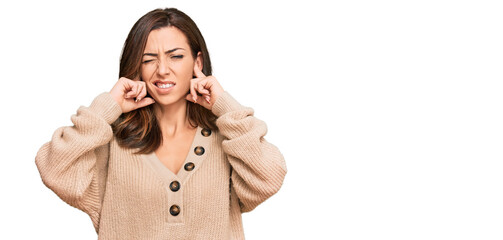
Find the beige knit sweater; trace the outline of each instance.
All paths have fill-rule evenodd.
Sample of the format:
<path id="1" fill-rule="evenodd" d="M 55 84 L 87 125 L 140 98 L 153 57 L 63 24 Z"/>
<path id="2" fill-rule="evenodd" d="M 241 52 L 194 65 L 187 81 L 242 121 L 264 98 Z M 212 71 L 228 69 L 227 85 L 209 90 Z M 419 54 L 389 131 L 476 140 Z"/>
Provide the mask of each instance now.
<path id="1" fill-rule="evenodd" d="M 109 93 L 103 93 L 96 97 L 89 107 L 81 106 L 71 118 L 74 125 L 58 128 L 53 135 L 51 141 L 44 144 L 37 154 L 35 161 L 44 184 L 58 195 L 66 203 L 83 211 L 89 215 L 100 239 L 244 239 L 241 214 L 252 210 L 274 194 L 280 189 L 287 171 L 284 159 L 278 148 L 263 139 L 267 131 L 266 124 L 253 116 L 253 109 L 240 105 L 228 92 L 224 92 L 215 103 L 211 111 L 218 117 L 216 123 L 220 131 L 208 131 L 199 127 L 192 143 L 191 150 L 178 174 L 173 173 L 161 163 L 154 153 L 148 154 L 134 154 L 135 149 L 125 149 L 118 145 L 112 131 L 111 125 L 121 114 L 120 106 L 115 102 Z"/>

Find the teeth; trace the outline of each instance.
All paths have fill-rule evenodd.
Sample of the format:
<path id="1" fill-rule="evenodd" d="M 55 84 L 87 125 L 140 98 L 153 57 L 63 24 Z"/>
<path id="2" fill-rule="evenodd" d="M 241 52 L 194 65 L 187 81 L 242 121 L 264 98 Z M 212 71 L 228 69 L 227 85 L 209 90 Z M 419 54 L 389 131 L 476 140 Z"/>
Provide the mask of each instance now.
<path id="1" fill-rule="evenodd" d="M 160 88 L 168 88 L 174 86 L 174 84 L 158 84 L 156 85 Z"/>

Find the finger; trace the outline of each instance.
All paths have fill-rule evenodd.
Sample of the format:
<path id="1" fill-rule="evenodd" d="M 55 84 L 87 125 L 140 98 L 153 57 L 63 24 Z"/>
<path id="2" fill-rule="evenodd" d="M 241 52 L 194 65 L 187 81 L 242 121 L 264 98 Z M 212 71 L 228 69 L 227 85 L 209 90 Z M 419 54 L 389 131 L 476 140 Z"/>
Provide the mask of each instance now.
<path id="1" fill-rule="evenodd" d="M 194 86 L 196 82 L 193 80 L 191 80 L 190 85 L 190 93 L 192 96 L 192 98 L 193 102 L 197 102 L 197 94 L 195 88 L 195 86 Z"/>
<path id="2" fill-rule="evenodd" d="M 133 86 L 131 90 L 131 96 L 129 97 L 133 98 L 137 96 L 137 92 L 138 92 L 139 85 L 135 83 L 133 83 Z"/>
<path id="3" fill-rule="evenodd" d="M 198 78 L 202 78 L 207 77 L 204 74 L 199 68 L 197 64 L 194 64 L 194 75 Z"/>
<path id="4" fill-rule="evenodd" d="M 194 102 L 192 96 L 192 94 L 190 93 L 188 94 L 187 94 L 185 99 L 190 102 Z"/>
<path id="5" fill-rule="evenodd" d="M 133 80 L 123 77 L 121 77 L 120 80 L 122 81 L 122 85 L 123 85 L 125 90 L 131 90 L 132 86 L 133 87 L 135 82 Z"/>
<path id="6" fill-rule="evenodd" d="M 135 102 L 139 102 L 141 99 L 140 95 L 142 94 L 144 88 L 143 84 L 139 83 L 138 84 L 138 90 L 136 95 Z"/>
<path id="7" fill-rule="evenodd" d="M 203 95 L 211 95 L 209 90 L 204 88 L 200 89 L 202 90 L 198 90 L 200 94 L 201 93 Z"/>
<path id="8" fill-rule="evenodd" d="M 146 97 L 147 93 L 146 87 L 144 82 L 141 82 L 142 89 L 140 93 L 137 97 L 138 98 L 136 98 L 138 102 L 144 98 Z"/>
<path id="9" fill-rule="evenodd" d="M 138 87 L 137 84 L 131 84 L 127 87 L 129 87 L 128 91 L 126 95 L 126 98 L 131 98 L 136 96 L 136 92 Z"/>
<path id="10" fill-rule="evenodd" d="M 138 102 L 136 106 L 137 107 L 136 109 L 140 108 L 145 107 L 154 103 L 155 103 L 155 100 L 153 98 L 147 97 L 139 101 Z"/>
<path id="11" fill-rule="evenodd" d="M 143 90 L 144 89 L 144 85 L 139 82 L 137 82 L 138 87 L 137 92 L 136 98 L 140 97 L 139 96 Z"/>
<path id="12" fill-rule="evenodd" d="M 118 82 L 117 84 L 119 84 L 121 88 L 122 94 L 123 94 L 125 98 L 131 87 L 129 81 L 131 81 L 127 78 L 123 77 L 121 77 Z"/>
<path id="13" fill-rule="evenodd" d="M 210 91 L 204 87 L 206 87 L 206 84 L 207 80 L 201 80 L 195 83 L 196 87 L 195 87 L 198 93 L 203 94 L 210 94 Z"/>
<path id="14" fill-rule="evenodd" d="M 192 95 L 193 94 L 187 94 L 186 96 L 186 100 L 200 105 L 204 106 L 208 104 L 206 99 L 203 97 L 199 98 L 195 101 L 193 100 Z"/>
<path id="15" fill-rule="evenodd" d="M 124 77 L 123 77 L 119 80 L 121 80 L 121 83 L 123 91 L 125 94 L 124 98 L 128 98 L 129 94 L 129 93 L 131 90 L 133 86 L 131 83 L 131 80 Z"/>
<path id="16" fill-rule="evenodd" d="M 130 83 L 132 80 L 128 78 L 124 77 L 122 77 L 118 80 L 125 82 L 123 83 Z"/>

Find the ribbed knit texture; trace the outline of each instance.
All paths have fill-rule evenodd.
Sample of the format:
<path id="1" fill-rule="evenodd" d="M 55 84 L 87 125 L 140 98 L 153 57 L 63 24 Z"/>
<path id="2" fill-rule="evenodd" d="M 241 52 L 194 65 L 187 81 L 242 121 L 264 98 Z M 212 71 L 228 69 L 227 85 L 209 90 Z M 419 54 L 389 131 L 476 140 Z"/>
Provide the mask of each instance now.
<path id="1" fill-rule="evenodd" d="M 209 136 L 205 136 L 199 127 L 186 160 L 177 174 L 172 173 L 157 158 L 154 154 L 134 154 L 135 149 L 124 149 L 117 144 L 110 125 L 121 115 L 121 108 L 108 93 L 103 93 L 96 97 L 89 107 L 81 106 L 71 118 L 74 125 L 58 128 L 53 135 L 51 141 L 44 144 L 37 154 L 35 161 L 44 184 L 59 196 L 66 203 L 87 213 L 90 217 L 98 234 L 98 239 L 244 239 L 241 213 L 250 211 L 273 195 L 280 189 L 287 171 L 283 156 L 276 147 L 264 139 L 267 129 L 266 124 L 253 116 L 253 109 L 240 105 L 228 92 L 224 92 L 215 102 L 212 111 L 218 118 L 216 123 L 220 131 L 212 131 Z M 180 213 L 174 217 L 170 212 L 170 206 L 177 204 L 180 208 Z M 176 191 L 171 190 L 169 184 L 174 181 L 180 182 L 180 189 Z M 205 151 L 200 155 L 195 154 L 194 147 L 203 147 Z M 185 170 L 184 164 L 194 164 L 194 170 Z"/>

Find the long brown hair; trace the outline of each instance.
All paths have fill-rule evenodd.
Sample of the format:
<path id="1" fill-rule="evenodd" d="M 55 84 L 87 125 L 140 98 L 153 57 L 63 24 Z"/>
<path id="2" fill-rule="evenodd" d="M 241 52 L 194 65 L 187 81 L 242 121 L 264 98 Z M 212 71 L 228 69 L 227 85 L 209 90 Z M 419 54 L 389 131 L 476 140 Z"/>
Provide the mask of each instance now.
<path id="1" fill-rule="evenodd" d="M 194 22 L 189 16 L 175 8 L 167 8 L 165 9 L 156 9 L 147 13 L 136 22 L 130 31 L 124 45 L 120 61 L 120 68 L 119 77 L 124 77 L 132 79 L 140 75 L 141 60 L 149 34 L 152 30 L 172 26 L 177 28 L 183 32 L 187 38 L 193 58 L 196 59 L 198 51 L 201 52 L 203 67 L 202 72 L 207 76 L 211 75 L 212 71 L 210 57 L 203 36 Z M 140 148 L 136 153 L 150 153 L 156 150 L 162 144 L 162 133 L 154 113 L 153 103 L 151 105 L 122 114 L 112 125 L 113 131 L 119 145 L 126 148 Z M 199 126 L 214 130 L 218 129 L 215 123 L 216 117 L 210 110 L 187 100 L 187 116 L 191 125 L 195 127 Z M 148 93 L 147 97 L 152 97 Z"/>

